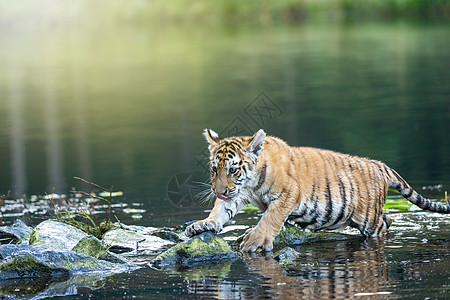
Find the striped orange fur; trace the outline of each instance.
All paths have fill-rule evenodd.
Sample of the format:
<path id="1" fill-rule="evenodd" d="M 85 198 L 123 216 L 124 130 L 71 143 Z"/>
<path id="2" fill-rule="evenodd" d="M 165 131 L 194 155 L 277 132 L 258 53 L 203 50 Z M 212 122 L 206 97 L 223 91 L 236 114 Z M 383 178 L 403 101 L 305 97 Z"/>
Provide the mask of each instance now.
<path id="1" fill-rule="evenodd" d="M 217 196 L 214 207 L 208 217 L 189 226 L 185 233 L 190 236 L 206 231 L 220 232 L 223 225 L 232 219 L 241 208 L 251 203 L 265 212 L 255 227 L 248 230 L 240 247 L 244 251 L 254 251 L 260 247 L 267 251 L 272 251 L 273 241 L 286 220 L 311 231 L 340 229 L 349 226 L 355 227 L 365 236 L 371 237 L 381 235 L 387 231 L 391 223 L 389 216 L 382 214 L 389 186 L 395 188 L 409 201 L 426 210 L 444 213 L 450 213 L 450 206 L 437 204 L 423 197 L 413 190 L 403 178 L 395 171 L 379 161 L 320 149 L 304 147 L 292 147 L 280 139 L 266 135 L 262 129 L 252 136 L 221 138 L 213 131 L 208 129 L 203 132 L 209 144 L 212 182 L 212 190 Z"/>

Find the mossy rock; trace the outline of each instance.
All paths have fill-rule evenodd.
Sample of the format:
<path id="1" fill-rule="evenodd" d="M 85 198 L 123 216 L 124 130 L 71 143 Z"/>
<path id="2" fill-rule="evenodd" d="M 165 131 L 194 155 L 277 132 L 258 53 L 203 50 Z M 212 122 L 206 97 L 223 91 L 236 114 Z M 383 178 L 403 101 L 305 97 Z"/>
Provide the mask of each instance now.
<path id="1" fill-rule="evenodd" d="M 79 241 L 79 243 L 71 250 L 75 252 L 86 255 L 102 260 L 108 261 L 114 263 L 127 263 L 123 260 L 107 251 L 100 240 L 92 236 L 88 236 Z"/>
<path id="2" fill-rule="evenodd" d="M 70 250 L 78 244 L 82 239 L 87 237 L 89 235 L 76 227 L 52 220 L 47 220 L 42 222 L 31 232 L 30 237 L 29 244 L 33 246 L 41 246 L 52 249 L 57 250 Z"/>
<path id="3" fill-rule="evenodd" d="M 293 264 L 299 254 L 299 252 L 290 247 L 285 247 L 276 253 L 273 257 L 276 260 L 281 264 L 279 265 L 285 266 Z"/>
<path id="4" fill-rule="evenodd" d="M 193 237 L 187 241 L 176 245 L 170 249 L 162 253 L 152 261 L 152 266 L 157 268 L 178 267 L 185 267 L 204 264 L 221 261 L 228 261 L 238 259 L 238 254 L 232 251 L 230 247 L 225 240 L 216 234 L 211 232 L 206 232 Z"/>
<path id="5" fill-rule="evenodd" d="M 93 257 L 71 251 L 49 249 L 42 247 L 37 247 L 25 245 L 2 245 L 0 248 L 0 255 L 3 259 L 0 265 L 0 279 L 9 279 L 18 278 L 66 276 L 74 274 L 86 274 L 92 272 L 115 273 L 127 271 L 136 268 L 132 265 L 118 264 L 96 259 Z"/>

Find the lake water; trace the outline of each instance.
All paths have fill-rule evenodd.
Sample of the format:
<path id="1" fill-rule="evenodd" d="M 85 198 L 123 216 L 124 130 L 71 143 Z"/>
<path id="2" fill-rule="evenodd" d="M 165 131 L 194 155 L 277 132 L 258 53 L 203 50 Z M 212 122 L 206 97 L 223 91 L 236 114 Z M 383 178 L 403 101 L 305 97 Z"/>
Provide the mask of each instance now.
<path id="1" fill-rule="evenodd" d="M 90 189 L 72 177 L 78 176 L 123 193 L 113 211 L 123 223 L 150 226 L 175 226 L 207 216 L 208 205 L 199 205 L 193 196 L 200 190 L 194 183 L 205 180 L 205 143 L 201 134 L 203 128 L 211 128 L 224 135 L 251 134 L 260 128 L 297 146 L 313 146 L 379 159 L 398 171 L 413 187 L 426 197 L 443 199 L 445 190 L 450 190 L 450 113 L 449 24 L 393 22 L 389 23 L 312 23 L 278 26 L 177 26 L 131 25 L 113 27 L 76 24 L 61 26 L 50 24 L 35 27 L 4 25 L 0 30 L 0 195 L 11 191 L 8 206 L 2 210 L 4 220 L 8 225 L 18 216 L 31 225 L 40 221 L 34 217 L 46 216 L 49 208 L 44 205 L 29 206 L 31 195 L 54 192 L 67 194 L 71 188 Z M 292 268 L 282 268 L 270 257 L 252 257 L 245 255 L 237 262 L 178 271 L 157 271 L 148 267 L 102 280 L 91 286 L 75 288 L 70 293 L 73 298 L 162 298 L 297 298 L 353 297 L 358 298 L 450 298 L 448 282 L 450 265 L 449 217 L 419 212 L 393 213 L 394 224 L 390 234 L 379 240 L 364 240 L 357 237 L 342 241 L 330 241 L 302 246 L 298 263 Z M 256 224 L 258 213 L 238 215 L 237 224 Z"/>

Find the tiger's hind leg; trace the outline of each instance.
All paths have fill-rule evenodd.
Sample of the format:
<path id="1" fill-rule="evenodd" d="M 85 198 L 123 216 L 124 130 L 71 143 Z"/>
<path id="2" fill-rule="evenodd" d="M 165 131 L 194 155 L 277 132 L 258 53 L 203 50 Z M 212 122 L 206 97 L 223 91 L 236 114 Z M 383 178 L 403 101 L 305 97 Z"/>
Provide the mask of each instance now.
<path id="1" fill-rule="evenodd" d="M 392 221 L 391 217 L 385 214 L 382 214 L 378 219 L 378 221 L 374 225 L 376 226 L 373 226 L 371 231 L 373 231 L 368 235 L 371 236 L 379 236 L 388 232 L 388 230 L 392 222 Z"/>
<path id="2" fill-rule="evenodd" d="M 384 225 L 386 229 L 387 232 L 392 223 L 392 221 L 391 217 L 385 214 L 383 214 L 383 219 Z"/>
<path id="3" fill-rule="evenodd" d="M 359 230 L 363 236 L 368 237 L 374 237 L 379 236 L 386 233 L 391 225 L 392 221 L 390 217 L 384 214 L 380 214 L 377 218 L 375 218 L 374 222 L 364 222 L 364 221 L 358 224 L 355 220 L 351 220 L 353 221 L 349 224 L 350 226 Z"/>

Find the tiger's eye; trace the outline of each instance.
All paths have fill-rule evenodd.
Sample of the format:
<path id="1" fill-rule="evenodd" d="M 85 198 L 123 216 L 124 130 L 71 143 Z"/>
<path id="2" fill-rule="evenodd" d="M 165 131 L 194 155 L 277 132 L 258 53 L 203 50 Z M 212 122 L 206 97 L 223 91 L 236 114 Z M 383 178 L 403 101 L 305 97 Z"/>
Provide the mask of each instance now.
<path id="1" fill-rule="evenodd" d="M 230 167 L 229 170 L 230 174 L 232 174 L 236 173 L 237 169 L 233 167 Z"/>
<path id="2" fill-rule="evenodd" d="M 214 165 L 211 169 L 212 172 L 215 173 L 217 172 L 217 169 Z"/>

